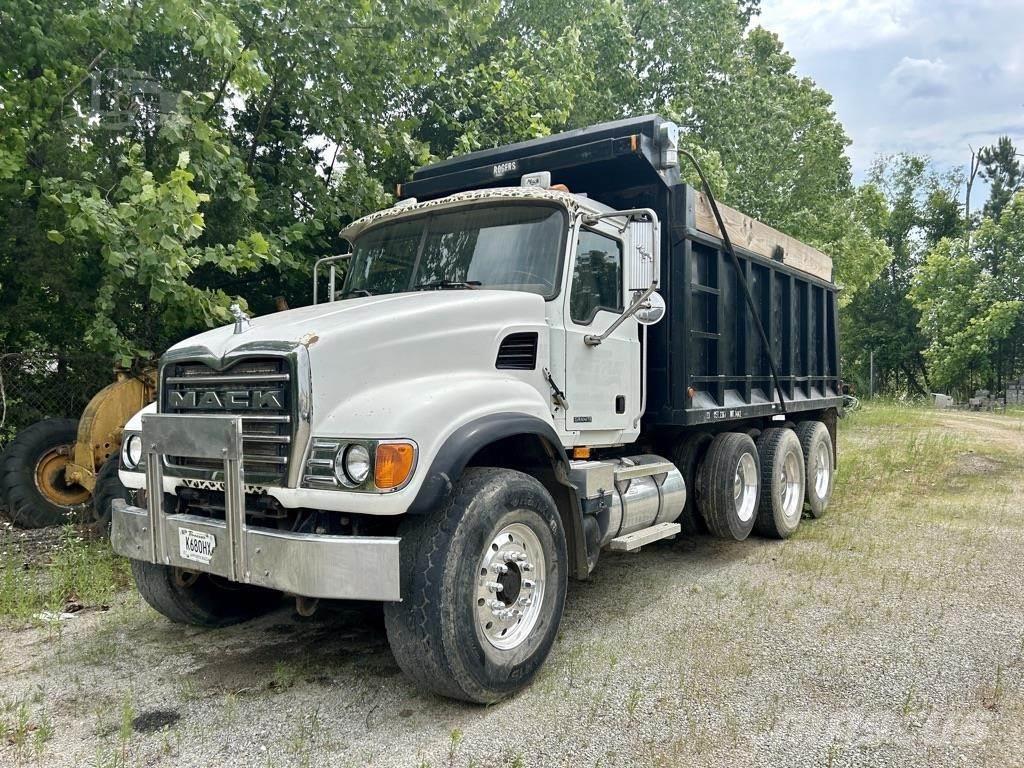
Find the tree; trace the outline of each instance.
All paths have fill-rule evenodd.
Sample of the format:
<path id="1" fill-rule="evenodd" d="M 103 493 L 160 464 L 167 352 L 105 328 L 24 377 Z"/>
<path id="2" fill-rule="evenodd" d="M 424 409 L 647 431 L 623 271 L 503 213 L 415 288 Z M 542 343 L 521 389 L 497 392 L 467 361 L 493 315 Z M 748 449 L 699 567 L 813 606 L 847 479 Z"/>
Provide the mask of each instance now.
<path id="1" fill-rule="evenodd" d="M 265 296 L 256 309 L 270 308 L 274 294 L 305 283 L 312 257 L 340 250 L 337 232 L 343 223 L 388 199 L 377 176 L 409 135 L 390 121 L 398 99 L 450 62 L 441 53 L 457 52 L 476 26 L 481 5 L 457 0 L 405 0 L 398 14 L 391 3 L 357 2 L 328 5 L 302 0 L 142 0 L 105 4 L 48 1 L 5 5 L 0 15 L 0 199 L 8 219 L 0 240 L 0 289 L 6 310 L 0 324 L 0 346 L 69 349 L 85 344 L 125 361 L 155 352 L 192 331 L 229 320 L 227 306 L 244 294 Z"/>
<path id="2" fill-rule="evenodd" d="M 1017 159 L 1018 155 L 1009 136 L 1001 136 L 995 144 L 981 149 L 978 156 L 982 167 L 980 174 L 990 185 L 990 197 L 983 210 L 984 216 L 997 221 L 1002 212 L 1016 193 L 1024 180 L 1024 165 Z"/>
<path id="3" fill-rule="evenodd" d="M 643 112 L 660 111 L 684 126 L 684 144 L 697 154 L 724 200 L 832 252 L 849 301 L 865 288 L 887 257 L 884 244 L 865 217 L 869 196 L 854 197 L 845 150 L 848 141 L 824 91 L 797 74 L 778 37 L 752 26 L 757 0 L 589 0 L 400 0 L 347 0 L 329 5 L 308 0 L 125 0 L 116 3 L 40 0 L 0 9 L 0 200 L 8 214 L 0 240 L 0 296 L 11 310 L 0 321 L 0 346 L 65 349 L 84 344 L 123 359 L 157 352 L 188 333 L 225 320 L 232 300 L 269 312 L 278 293 L 295 303 L 306 299 L 311 262 L 345 248 L 337 232 L 352 218 L 391 202 L 389 190 L 427 160 Z"/>
<path id="4" fill-rule="evenodd" d="M 865 376 L 869 354 L 873 351 L 881 391 L 924 395 L 929 387 L 928 367 L 923 353 L 928 341 L 922 330 L 918 306 L 908 297 L 914 278 L 929 249 L 943 238 L 960 233 L 964 225 L 959 218 L 958 193 L 961 181 L 959 176 L 934 172 L 927 157 L 904 154 L 877 159 L 869 174 L 869 182 L 876 190 L 874 212 L 866 220 L 870 233 L 884 241 L 893 256 L 878 278 L 850 302 L 844 320 L 843 336 L 848 369 Z"/>
<path id="5" fill-rule="evenodd" d="M 1018 194 L 1004 209 L 998 222 L 986 217 L 970 242 L 965 238 L 943 239 L 930 251 L 915 278 L 910 297 L 920 313 L 920 327 L 929 343 L 924 352 L 934 381 L 941 387 L 965 396 L 978 386 L 1000 391 L 1008 374 L 1019 369 L 1020 338 L 1024 330 L 1024 240 L 1024 194 Z M 997 273 L 992 270 L 990 254 L 993 250 L 1013 255 Z"/>

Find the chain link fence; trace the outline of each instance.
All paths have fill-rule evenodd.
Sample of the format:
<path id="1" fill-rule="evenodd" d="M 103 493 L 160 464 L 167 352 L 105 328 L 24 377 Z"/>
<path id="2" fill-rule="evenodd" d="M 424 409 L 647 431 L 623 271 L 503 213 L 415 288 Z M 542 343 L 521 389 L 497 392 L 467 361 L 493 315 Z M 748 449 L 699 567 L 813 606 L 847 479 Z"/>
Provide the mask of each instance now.
<path id="1" fill-rule="evenodd" d="M 0 452 L 4 449 L 20 430 L 40 420 L 60 417 L 77 419 L 88 402 L 99 390 L 114 380 L 113 365 L 108 357 L 92 353 L 0 352 Z"/>

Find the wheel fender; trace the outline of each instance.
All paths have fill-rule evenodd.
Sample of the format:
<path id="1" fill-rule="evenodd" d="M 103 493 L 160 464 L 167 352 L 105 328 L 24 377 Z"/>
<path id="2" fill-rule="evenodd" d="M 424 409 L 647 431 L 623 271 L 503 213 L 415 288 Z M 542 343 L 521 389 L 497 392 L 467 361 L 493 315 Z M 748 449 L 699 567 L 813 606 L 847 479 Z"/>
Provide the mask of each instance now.
<path id="1" fill-rule="evenodd" d="M 563 469 L 568 472 L 568 462 L 565 458 L 560 442 L 552 426 L 537 417 L 526 414 L 505 412 L 490 414 L 473 420 L 463 425 L 450 434 L 437 452 L 427 472 L 417 495 L 407 511 L 411 514 L 422 514 L 440 503 L 451 489 L 453 484 L 462 474 L 470 459 L 484 447 L 505 438 L 523 435 L 536 435 L 545 442 L 558 463 L 564 465 Z"/>
<path id="2" fill-rule="evenodd" d="M 441 504 L 463 472 L 471 458 L 483 448 L 505 438 L 526 435 L 537 436 L 546 446 L 556 478 L 565 491 L 555 503 L 568 509 L 560 509 L 565 523 L 570 562 L 570 573 L 575 578 L 586 578 L 589 574 L 582 510 L 574 488 L 568 482 L 569 464 L 559 439 L 552 426 L 541 419 L 527 414 L 506 412 L 491 414 L 474 419 L 455 430 L 444 442 L 436 454 L 415 499 L 408 508 L 408 514 L 420 515 Z"/>

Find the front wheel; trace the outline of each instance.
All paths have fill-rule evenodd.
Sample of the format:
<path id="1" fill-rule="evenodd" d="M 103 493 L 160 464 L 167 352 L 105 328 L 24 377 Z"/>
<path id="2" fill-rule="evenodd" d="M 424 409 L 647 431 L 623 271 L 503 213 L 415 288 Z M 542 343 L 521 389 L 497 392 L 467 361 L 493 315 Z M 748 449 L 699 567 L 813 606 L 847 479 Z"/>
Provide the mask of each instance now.
<path id="1" fill-rule="evenodd" d="M 255 617 L 275 606 L 279 593 L 258 587 L 235 583 L 207 574 L 132 559 L 131 568 L 136 585 L 144 600 L 159 613 L 174 622 L 212 628 L 236 624 Z"/>
<path id="2" fill-rule="evenodd" d="M 401 525 L 401 602 L 385 604 L 385 621 L 390 646 L 401 669 L 420 687 L 440 695 L 480 703 L 493 703 L 527 686 L 551 651 L 562 614 L 567 583 L 567 555 L 565 534 L 554 500 L 539 481 L 519 471 L 496 468 L 469 468 L 441 507 L 425 515 L 407 518 Z"/>

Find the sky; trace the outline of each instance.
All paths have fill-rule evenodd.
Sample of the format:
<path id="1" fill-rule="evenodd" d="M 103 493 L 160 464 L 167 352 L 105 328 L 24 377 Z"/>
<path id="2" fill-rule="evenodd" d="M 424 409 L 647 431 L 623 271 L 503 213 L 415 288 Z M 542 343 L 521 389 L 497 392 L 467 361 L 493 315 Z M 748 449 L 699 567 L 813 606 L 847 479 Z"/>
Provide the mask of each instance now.
<path id="1" fill-rule="evenodd" d="M 930 155 L 938 168 L 968 167 L 971 149 L 991 144 L 1004 133 L 1024 153 L 1024 0 L 762 0 L 759 24 L 779 34 L 787 50 L 795 57 L 797 73 L 811 78 L 834 96 L 834 108 L 853 142 L 849 150 L 856 182 L 861 181 L 876 155 L 906 151 Z"/>

